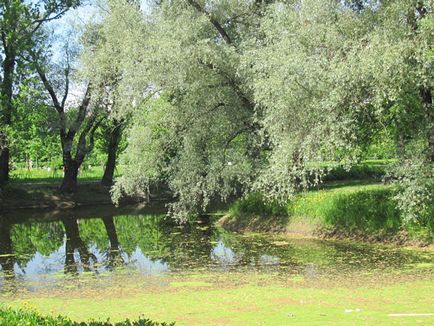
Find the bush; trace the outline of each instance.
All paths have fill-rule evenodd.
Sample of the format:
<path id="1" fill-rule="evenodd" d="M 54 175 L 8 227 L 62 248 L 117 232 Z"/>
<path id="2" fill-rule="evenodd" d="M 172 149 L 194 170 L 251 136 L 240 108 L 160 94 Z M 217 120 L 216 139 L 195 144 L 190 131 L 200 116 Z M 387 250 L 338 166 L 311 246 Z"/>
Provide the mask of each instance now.
<path id="1" fill-rule="evenodd" d="M 174 323 L 166 324 L 168 323 L 160 323 L 154 322 L 148 319 L 139 318 L 138 320 L 134 321 L 127 320 L 122 322 L 112 323 L 109 320 L 105 322 L 98 321 L 80 322 L 71 321 L 70 319 L 61 316 L 55 317 L 47 316 L 43 316 L 34 311 L 28 311 L 20 309 L 0 308 L 0 325 L 9 326 L 21 325 L 32 326 L 165 326 L 174 325 Z"/>

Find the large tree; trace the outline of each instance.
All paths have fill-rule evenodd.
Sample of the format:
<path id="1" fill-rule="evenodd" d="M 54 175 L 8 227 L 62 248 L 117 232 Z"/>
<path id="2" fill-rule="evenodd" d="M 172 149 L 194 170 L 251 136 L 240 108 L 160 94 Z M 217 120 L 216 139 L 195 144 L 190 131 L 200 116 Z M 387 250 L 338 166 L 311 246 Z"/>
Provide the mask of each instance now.
<path id="1" fill-rule="evenodd" d="M 177 199 L 171 206 L 171 214 L 184 221 L 191 214 L 199 214 L 205 210 L 211 200 L 215 198 L 224 199 L 248 185 L 261 159 L 258 143 L 259 135 L 259 125 L 255 117 L 257 110 L 250 91 L 246 87 L 244 72 L 240 67 L 240 60 L 245 50 L 252 45 L 244 41 L 255 34 L 256 22 L 265 6 L 262 2 L 231 2 L 171 1 L 156 7 L 150 18 L 143 17 L 142 22 L 148 26 L 143 37 L 147 41 L 135 52 L 134 63 L 128 71 L 143 71 L 142 75 L 135 75 L 133 85 L 140 87 L 148 86 L 157 93 L 151 100 L 139 107 L 129 134 L 128 149 L 124 158 L 128 169 L 117 182 L 114 191 L 115 197 L 123 194 L 144 194 L 151 182 L 166 182 Z"/>
<path id="2" fill-rule="evenodd" d="M 200 214 L 214 197 L 223 199 L 236 192 L 262 191 L 266 197 L 286 201 L 296 192 L 322 180 L 324 162 L 338 155 L 349 165 L 360 159 L 363 149 L 384 130 L 395 134 L 400 164 L 394 174 L 405 184 L 401 207 L 418 208 L 404 211 L 409 219 L 428 215 L 425 209 L 432 198 L 432 141 L 433 137 L 432 100 L 432 7 L 428 1 L 314 1 L 236 1 L 174 0 L 159 2 L 149 17 L 123 1 L 113 8 L 113 35 L 123 73 L 117 89 L 129 105 L 119 110 L 133 115 L 133 124 L 128 133 L 128 150 L 124 158 L 128 168 L 114 188 L 115 199 L 125 193 L 144 195 L 152 182 L 166 182 L 174 194 L 175 200 L 171 207 L 172 214 L 182 220 L 193 214 Z M 152 90 L 156 94 L 145 104 L 142 99 Z"/>
<path id="3" fill-rule="evenodd" d="M 84 67 L 83 72 L 92 83 L 100 86 L 95 91 L 108 104 L 107 119 L 101 126 L 100 139 L 107 156 L 104 172 L 101 182 L 102 186 L 112 186 L 118 155 L 121 150 L 122 133 L 129 119 L 129 114 L 119 114 L 119 110 L 129 111 L 133 103 L 133 99 L 122 90 L 120 85 L 125 74 L 124 66 L 126 57 L 130 55 L 130 49 L 123 49 L 124 42 L 120 39 L 119 31 L 128 31 L 134 23 L 127 20 L 129 10 L 137 11 L 140 7 L 135 1 L 108 1 L 100 14 L 102 19 L 97 22 L 88 25 L 85 33 L 82 60 Z M 127 15 L 123 10 L 127 9 Z"/>
<path id="4" fill-rule="evenodd" d="M 87 85 L 77 108 L 71 107 L 68 109 L 76 111 L 73 115 L 72 121 L 68 121 L 67 116 L 67 99 L 69 94 L 69 89 L 71 66 L 67 67 L 65 71 L 65 86 L 61 98 L 58 91 L 48 77 L 43 65 L 38 60 L 37 55 L 34 55 L 33 61 L 42 82 L 51 99 L 53 106 L 57 113 L 59 128 L 64 174 L 63 180 L 60 188 L 61 192 L 68 193 L 73 193 L 77 191 L 77 181 L 79 170 L 85 158 L 93 150 L 96 129 L 98 128 L 100 121 L 99 112 L 101 108 L 96 105 L 91 105 L 91 96 L 92 88 L 90 84 Z"/>
<path id="5" fill-rule="evenodd" d="M 52 54 L 47 47 L 29 51 L 29 60 L 36 71 L 48 97 L 53 113 L 57 118 L 62 156 L 64 175 L 60 190 L 66 193 L 74 193 L 77 189 L 77 179 L 80 167 L 85 159 L 92 151 L 95 141 L 95 133 L 101 121 L 106 117 L 104 113 L 110 104 L 103 101 L 98 90 L 101 86 L 93 83 L 79 74 L 80 67 L 79 62 L 81 50 L 77 43 L 80 36 L 75 29 L 70 37 L 66 38 L 62 46 L 63 51 L 59 51 L 57 60 L 54 59 Z"/>
<path id="6" fill-rule="evenodd" d="M 305 0 L 297 7 L 282 5 L 272 7 L 263 19 L 261 28 L 265 37 L 264 42 L 250 53 L 245 62 L 253 67 L 252 85 L 256 101 L 265 108 L 263 124 L 270 137 L 272 148 L 268 162 L 256 182 L 256 186 L 270 197 L 287 198 L 295 191 L 292 175 L 303 177 L 322 161 L 332 158 L 337 152 L 351 164 L 360 154 L 360 146 L 368 142 L 377 132 L 387 128 L 395 132 L 400 163 L 394 173 L 404 185 L 398 203 L 409 220 L 421 219 L 429 213 L 428 205 L 433 201 L 433 112 L 431 95 L 433 86 L 432 26 L 432 8 L 429 1 L 382 1 L 380 5 L 366 6 L 355 11 L 335 1 L 319 1 Z M 302 156 L 301 164 L 294 164 L 293 156 Z"/>
<path id="7" fill-rule="evenodd" d="M 80 0 L 42 0 L 38 1 L 10 0 L 5 0 L 0 3 L 0 26 L 1 40 L 0 45 L 1 61 L 0 108 L 0 185 L 6 182 L 9 177 L 9 162 L 10 158 L 7 133 L 7 129 L 11 126 L 13 114 L 15 110 L 14 103 L 14 89 L 16 89 L 16 68 L 22 59 L 22 53 L 34 47 L 35 37 L 44 23 L 61 17 L 71 8 L 76 7 L 80 4 Z"/>

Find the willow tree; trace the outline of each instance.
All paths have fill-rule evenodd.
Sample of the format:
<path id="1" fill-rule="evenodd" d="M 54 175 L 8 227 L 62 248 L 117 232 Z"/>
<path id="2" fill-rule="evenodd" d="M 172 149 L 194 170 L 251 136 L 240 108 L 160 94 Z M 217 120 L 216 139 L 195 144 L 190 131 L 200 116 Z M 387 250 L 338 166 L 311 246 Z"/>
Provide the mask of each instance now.
<path id="1" fill-rule="evenodd" d="M 337 153 L 350 165 L 360 157 L 361 148 L 385 127 L 395 131 L 401 164 L 401 180 L 412 185 L 404 195 L 406 207 L 416 207 L 415 213 L 405 212 L 409 219 L 429 215 L 427 208 L 432 196 L 432 62 L 432 9 L 427 3 L 416 1 L 227 1 L 186 0 L 182 1 L 164 1 L 147 16 L 136 10 L 123 8 L 118 14 L 125 21 L 137 23 L 138 28 L 128 28 L 143 31 L 141 38 L 126 37 L 121 23 L 115 33 L 124 52 L 124 77 L 121 84 L 132 109 L 135 121 L 129 132 L 129 147 L 124 159 L 128 167 L 123 177 L 119 179 L 114 189 L 115 199 L 126 193 L 145 195 L 150 184 L 163 181 L 168 184 L 175 197 L 171 212 L 180 219 L 202 212 L 213 198 L 223 199 L 236 192 L 262 191 L 266 197 L 286 201 L 296 192 L 321 181 L 323 162 L 334 158 Z M 141 101 L 152 92 L 156 93 L 148 102 Z"/>
<path id="2" fill-rule="evenodd" d="M 135 55 L 136 49 L 142 46 L 146 31 L 140 13 L 140 5 L 138 1 L 132 0 L 124 1 L 109 1 L 100 4 L 99 20 L 87 26 L 83 43 L 84 49 L 81 59 L 84 65 L 83 70 L 86 77 L 93 84 L 98 86 L 95 90 L 97 96 L 101 98 L 107 105 L 108 109 L 106 112 L 107 118 L 103 124 L 101 133 L 107 154 L 107 159 L 101 183 L 104 186 L 112 186 L 118 155 L 122 148 L 121 143 L 123 132 L 130 117 L 130 113 L 134 100 L 140 100 L 138 96 L 130 95 L 132 87 L 133 94 L 137 95 L 137 90 L 146 90 L 146 84 L 138 87 L 128 74 L 134 70 L 134 77 L 143 70 L 137 65 L 139 58 Z M 131 68 L 131 58 L 135 59 L 134 69 Z M 129 81 L 124 81 L 125 77 Z"/>
<path id="3" fill-rule="evenodd" d="M 429 215 L 433 199 L 433 114 L 431 93 L 433 88 L 432 23 L 432 8 L 427 1 L 382 1 L 381 5 L 367 6 L 362 10 L 352 10 L 335 1 L 319 1 L 304 0 L 296 7 L 281 4 L 271 7 L 262 21 L 261 28 L 265 36 L 264 41 L 247 56 L 245 64 L 254 67 L 251 82 L 257 102 L 264 107 L 263 125 L 269 136 L 272 148 L 266 165 L 256 182 L 256 187 L 272 197 L 285 200 L 295 191 L 296 179 L 304 180 L 307 185 L 312 178 L 309 174 L 321 161 L 330 160 L 338 151 L 350 165 L 357 157 L 360 146 L 381 129 L 390 128 L 395 131 L 400 166 L 394 170 L 400 181 L 406 184 L 398 198 L 408 220 L 420 220 Z M 318 168 L 313 175 L 320 176 L 322 171 Z"/>
<path id="4" fill-rule="evenodd" d="M 236 191 L 247 187 L 261 158 L 257 145 L 259 125 L 255 121 L 256 107 L 249 89 L 245 87 L 244 71 L 239 69 L 242 55 L 251 44 L 247 41 L 256 30 L 255 22 L 262 13 L 262 3 L 252 1 L 240 2 L 168 1 L 155 8 L 151 16 L 141 18 L 148 27 L 143 39 L 144 44 L 132 55 L 135 59 L 130 71 L 142 70 L 143 74 L 127 85 L 137 85 L 142 95 L 144 86 L 156 94 L 144 104 L 137 105 L 134 124 L 129 133 L 128 149 L 124 159 L 128 167 L 123 176 L 117 181 L 114 191 L 115 197 L 125 194 L 145 194 L 150 184 L 162 182 L 167 183 L 177 200 L 171 206 L 171 213 L 177 218 L 183 220 L 190 214 L 201 214 L 213 198 L 225 199 Z"/>

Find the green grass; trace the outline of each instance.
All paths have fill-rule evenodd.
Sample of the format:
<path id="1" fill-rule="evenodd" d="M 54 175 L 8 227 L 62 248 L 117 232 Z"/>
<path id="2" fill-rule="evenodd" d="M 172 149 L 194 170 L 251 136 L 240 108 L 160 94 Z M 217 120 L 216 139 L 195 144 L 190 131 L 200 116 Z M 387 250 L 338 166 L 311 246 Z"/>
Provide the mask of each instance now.
<path id="1" fill-rule="evenodd" d="M 383 285 L 373 277 L 360 287 L 357 282 L 351 285 L 339 283 L 329 287 L 321 283 L 308 285 L 303 280 L 278 282 L 273 275 L 223 274 L 215 276 L 213 286 L 193 285 L 200 280 L 206 281 L 212 275 L 185 276 L 185 282 L 193 282 L 192 286 L 182 286 L 170 285 L 145 291 L 127 291 L 122 288 L 109 289 L 105 292 L 96 294 L 97 298 L 79 293 L 56 295 L 20 300 L 16 299 L 9 303 L 18 308 L 24 303 L 33 307 L 44 314 L 55 315 L 60 314 L 77 321 L 93 318 L 102 319 L 109 317 L 114 321 L 123 320 L 128 317 L 143 314 L 154 320 L 173 320 L 179 325 L 285 325 L 293 324 L 302 325 L 412 325 L 416 323 L 429 324 L 434 321 L 434 317 L 392 317 L 388 314 L 405 313 L 433 313 L 434 299 L 434 282 L 430 280 L 405 281 L 405 278 Z"/>
<path id="2" fill-rule="evenodd" d="M 31 309 L 23 310 L 25 309 L 20 309 L 4 308 L 0 307 L 0 325 L 11 326 L 15 325 L 32 326 L 109 326 L 113 325 L 118 326 L 165 326 L 174 325 L 174 323 L 168 324 L 154 322 L 148 319 L 141 318 L 133 321 L 127 320 L 114 323 L 111 323 L 110 320 L 104 321 L 99 321 L 91 320 L 87 322 L 77 322 L 62 316 L 46 316 L 42 315 L 36 311 Z"/>
<path id="3" fill-rule="evenodd" d="M 256 214 L 260 215 L 264 217 L 269 217 L 282 215 L 286 215 L 286 207 L 276 202 L 265 203 L 263 196 L 259 193 L 252 193 L 245 198 L 241 200 L 236 201 L 229 209 L 230 213 L 235 216 L 240 216 L 243 214 Z"/>
<path id="4" fill-rule="evenodd" d="M 243 198 L 237 200 L 230 205 L 223 223 L 226 228 L 234 230 L 250 230 L 254 231 L 258 230 L 263 231 L 282 231 L 286 226 L 288 222 L 288 215 L 286 206 L 282 205 L 277 202 L 265 202 L 263 196 L 259 193 L 253 193 Z"/>
<path id="5" fill-rule="evenodd" d="M 355 181 L 351 183 L 336 182 L 318 190 L 309 191 L 298 195 L 288 204 L 286 212 L 275 203 L 265 203 L 260 194 L 254 194 L 238 200 L 231 205 L 226 216 L 221 221 L 222 225 L 232 230 L 269 231 L 269 227 L 283 231 L 289 228 L 290 223 L 298 223 L 297 228 L 302 224 L 310 224 L 317 230 L 329 235 L 355 236 L 359 238 L 375 240 L 381 240 L 387 238 L 392 238 L 402 231 L 407 231 L 409 239 L 415 239 L 430 243 L 433 239 L 433 223 L 425 225 L 404 224 L 400 213 L 393 199 L 394 193 L 394 187 L 390 185 L 359 183 Z M 310 227 L 309 232 L 314 231 Z"/>
<path id="6" fill-rule="evenodd" d="M 54 171 L 47 171 L 46 169 L 38 168 L 34 168 L 30 171 L 24 168 L 19 168 L 11 171 L 11 179 L 12 183 L 18 184 L 23 183 L 31 184 L 38 183 L 60 183 L 63 177 L 63 173 L 61 169 Z M 92 181 L 101 180 L 103 173 L 103 167 L 99 166 L 83 169 L 80 173 L 78 177 L 79 181 Z M 116 174 L 120 173 L 116 170 Z"/>
<path id="7" fill-rule="evenodd" d="M 308 217 L 320 219 L 327 225 L 342 227 L 351 231 L 357 230 L 372 231 L 383 229 L 387 231 L 396 231 L 401 225 L 401 220 L 399 212 L 395 207 L 395 203 L 392 201 L 393 193 L 393 187 L 385 185 L 356 185 L 309 192 L 299 195 L 293 202 L 288 205 L 290 215 L 298 217 Z"/>

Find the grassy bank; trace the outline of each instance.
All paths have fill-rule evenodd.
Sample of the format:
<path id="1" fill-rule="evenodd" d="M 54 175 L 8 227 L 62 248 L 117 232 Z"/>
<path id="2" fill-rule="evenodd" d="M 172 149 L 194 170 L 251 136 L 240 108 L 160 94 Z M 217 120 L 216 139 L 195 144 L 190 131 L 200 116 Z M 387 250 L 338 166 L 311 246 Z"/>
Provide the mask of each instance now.
<path id="1" fill-rule="evenodd" d="M 108 320 L 103 322 L 99 321 L 80 322 L 72 321 L 71 319 L 61 316 L 54 317 L 52 316 L 44 316 L 33 310 L 29 310 L 5 308 L 0 307 L 0 325 L 8 325 L 45 326 L 112 326 L 110 325 L 119 326 L 165 326 L 174 325 L 174 323 L 169 324 L 154 322 L 148 319 L 140 318 L 137 320 L 132 321 L 128 320 L 112 323 Z"/>
<path id="2" fill-rule="evenodd" d="M 252 194 L 233 203 L 228 212 L 220 221 L 221 225 L 229 229 L 237 231 L 271 231 L 297 233 L 301 233 L 308 236 L 315 235 L 338 238 L 351 238 L 370 241 L 389 241 L 401 243 L 409 241 L 419 241 L 423 243 L 433 243 L 434 221 L 427 225 L 405 224 L 399 211 L 393 199 L 395 189 L 391 185 L 375 184 L 345 184 L 335 183 L 323 189 L 303 193 L 298 195 L 286 205 L 280 205 L 274 202 L 265 202 L 260 194 Z M 432 209 L 434 216 L 434 205 Z"/>

